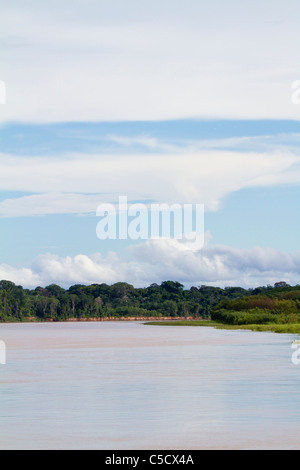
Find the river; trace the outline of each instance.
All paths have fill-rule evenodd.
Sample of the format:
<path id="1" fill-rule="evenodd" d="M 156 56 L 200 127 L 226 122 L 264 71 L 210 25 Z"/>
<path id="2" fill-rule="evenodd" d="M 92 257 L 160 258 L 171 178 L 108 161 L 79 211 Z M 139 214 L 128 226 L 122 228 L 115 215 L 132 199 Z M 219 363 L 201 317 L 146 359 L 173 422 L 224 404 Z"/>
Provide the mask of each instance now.
<path id="1" fill-rule="evenodd" d="M 156 450 L 185 449 L 300 449 L 298 432 L 300 424 L 300 365 L 293 364 L 291 343 L 295 336 L 237 330 L 219 330 L 209 327 L 149 326 L 139 322 L 95 322 L 89 323 L 36 323 L 0 325 L 0 340 L 6 344 L 6 365 L 0 365 L 0 450 L 20 449 L 81 449 L 130 450 L 149 449 Z"/>

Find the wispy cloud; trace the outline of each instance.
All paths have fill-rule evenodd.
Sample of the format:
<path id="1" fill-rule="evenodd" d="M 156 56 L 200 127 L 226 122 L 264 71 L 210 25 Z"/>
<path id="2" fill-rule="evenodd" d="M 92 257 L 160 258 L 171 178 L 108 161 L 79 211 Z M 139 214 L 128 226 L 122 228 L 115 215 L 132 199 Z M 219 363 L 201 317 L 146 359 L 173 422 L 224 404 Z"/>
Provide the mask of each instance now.
<path id="1" fill-rule="evenodd" d="M 154 137 L 144 135 L 132 137 L 125 137 L 114 135 L 107 136 L 107 140 L 118 144 L 125 149 L 131 149 L 137 146 L 149 149 L 153 151 L 154 150 L 162 152 L 182 152 L 181 148 L 178 146 L 178 142 L 172 144 L 160 140 Z M 186 146 L 186 142 L 185 141 L 181 143 Z"/>
<path id="2" fill-rule="evenodd" d="M 6 217 L 55 213 L 75 213 L 90 212 L 102 202 L 116 201 L 120 195 L 125 195 L 132 200 L 150 200 L 169 203 L 185 203 L 204 204 L 207 210 L 217 210 L 224 197 L 233 192 L 246 188 L 268 186 L 300 181 L 299 158 L 290 152 L 262 153 L 218 151 L 207 150 L 193 153 L 179 153 L 127 155 L 70 155 L 52 158 L 46 157 L 19 157 L 0 154 L 1 173 L 0 178 L 0 190 L 5 191 L 26 191 L 30 195 L 0 202 L 0 217 Z"/>
<path id="3" fill-rule="evenodd" d="M 94 195 L 70 193 L 46 193 L 44 194 L 37 194 L 25 196 L 18 198 L 10 198 L 0 202 L 0 217 L 5 218 L 19 217 L 36 216 L 41 216 L 53 214 L 95 214 L 95 209 L 100 202 L 103 201 L 103 195 Z"/>
<path id="4" fill-rule="evenodd" d="M 224 138 L 180 139 L 175 136 L 171 139 L 159 139 L 145 134 L 132 137 L 113 135 L 106 136 L 105 140 L 113 142 L 119 145 L 119 149 L 125 152 L 134 152 L 138 148 L 142 148 L 163 153 L 182 153 L 183 150 L 187 153 L 193 153 L 206 150 L 226 150 L 244 152 L 262 152 L 289 151 L 300 155 L 300 133 L 290 132 L 292 133 L 285 133 L 258 135 L 233 136 Z M 87 140 L 90 138 L 87 135 Z"/>

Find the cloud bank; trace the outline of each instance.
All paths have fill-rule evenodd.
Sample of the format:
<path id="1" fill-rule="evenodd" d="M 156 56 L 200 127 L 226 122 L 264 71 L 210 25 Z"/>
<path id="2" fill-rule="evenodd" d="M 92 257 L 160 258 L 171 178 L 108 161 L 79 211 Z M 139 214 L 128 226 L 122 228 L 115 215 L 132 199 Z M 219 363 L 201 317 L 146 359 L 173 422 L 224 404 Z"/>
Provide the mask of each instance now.
<path id="1" fill-rule="evenodd" d="M 119 0 L 101 1 L 88 0 L 73 2 L 69 0 L 46 2 L 34 0 L 2 0 L 1 5 L 1 78 L 7 84 L 7 105 L 1 108 L 0 122 L 19 121 L 27 122 L 114 121 L 157 120 L 188 118 L 219 119 L 300 119 L 300 108 L 292 104 L 292 83 L 300 77 L 297 62 L 300 33 L 297 19 L 300 12 L 299 2 L 288 0 L 284 2 L 265 0 L 262 6 L 258 0 L 241 4 L 239 0 L 202 2 L 198 0 L 187 0 L 183 6 L 181 1 L 165 0 L 163 5 L 157 0 L 153 0 L 150 7 L 146 2 L 126 0 L 126 9 Z"/>
<path id="2" fill-rule="evenodd" d="M 61 257 L 51 254 L 46 254 L 38 256 L 30 267 L 14 268 L 7 265 L 0 265 L 0 278 L 9 280 L 30 288 L 56 283 L 65 287 L 79 283 L 85 284 L 100 283 L 113 283 L 126 280 L 137 287 L 144 287 L 152 283 L 167 280 L 181 281 L 187 287 L 194 285 L 240 286 L 253 287 L 271 284 L 283 280 L 293 285 L 298 284 L 300 273 L 300 252 L 289 254 L 271 248 L 257 247 L 249 250 L 210 244 L 210 234 L 206 234 L 206 242 L 204 248 L 200 250 L 187 242 L 176 240 L 149 240 L 136 246 L 131 246 L 124 257 L 112 252 L 105 256 L 98 253 L 89 256 L 80 254 L 73 257 Z"/>

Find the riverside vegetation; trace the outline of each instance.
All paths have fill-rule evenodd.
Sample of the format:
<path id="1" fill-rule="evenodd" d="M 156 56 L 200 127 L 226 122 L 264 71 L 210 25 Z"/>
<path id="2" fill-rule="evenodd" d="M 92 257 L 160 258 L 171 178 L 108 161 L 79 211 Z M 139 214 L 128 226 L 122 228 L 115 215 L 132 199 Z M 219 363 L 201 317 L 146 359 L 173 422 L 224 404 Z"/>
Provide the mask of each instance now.
<path id="1" fill-rule="evenodd" d="M 300 285 L 292 287 L 284 282 L 277 283 L 273 286 L 246 289 L 239 287 L 227 287 L 223 289 L 204 285 L 187 289 L 178 282 L 166 281 L 143 288 L 136 288 L 124 281 L 111 285 L 104 284 L 78 285 L 65 289 L 55 284 L 30 290 L 6 280 L 0 282 L 0 322 L 37 321 L 58 321 L 132 319 L 172 319 L 172 325 L 202 325 L 226 328 L 243 328 L 259 330 L 270 330 L 278 332 L 300 333 Z"/>
<path id="2" fill-rule="evenodd" d="M 132 319 L 156 319 L 169 318 L 173 325 L 213 326 L 225 328 L 244 328 L 264 331 L 269 330 L 280 332 L 300 333 L 300 285 L 290 286 L 284 282 L 275 283 L 275 286 L 258 287 L 254 289 L 246 289 L 239 287 L 230 287 L 222 288 L 203 285 L 187 289 L 179 282 L 167 281 L 144 288 L 136 288 L 126 282 L 119 282 L 110 286 L 106 284 L 75 285 L 66 290 L 55 284 L 30 290 L 16 285 L 12 282 L 3 280 L 0 284 L 0 322 L 37 321 L 58 321 Z"/>
<path id="3" fill-rule="evenodd" d="M 102 284 L 93 284 L 89 286 L 81 285 L 75 285 L 66 290 L 57 285 L 53 284 L 46 287 L 38 287 L 32 290 L 22 288 L 9 281 L 0 281 L 0 321 L 11 321 L 42 320 L 63 321 L 71 319 L 119 319 L 136 317 L 141 318 L 153 317 L 158 318 L 166 317 L 171 318 L 181 317 L 186 318 L 209 318 L 211 310 L 220 300 L 227 298 L 237 298 L 242 295 L 243 290 L 230 287 L 226 290 L 204 286 L 185 290 L 183 285 L 178 282 L 168 281 L 162 282 L 161 285 L 153 284 L 145 288 L 135 288 L 126 282 L 119 282 L 112 285 Z"/>

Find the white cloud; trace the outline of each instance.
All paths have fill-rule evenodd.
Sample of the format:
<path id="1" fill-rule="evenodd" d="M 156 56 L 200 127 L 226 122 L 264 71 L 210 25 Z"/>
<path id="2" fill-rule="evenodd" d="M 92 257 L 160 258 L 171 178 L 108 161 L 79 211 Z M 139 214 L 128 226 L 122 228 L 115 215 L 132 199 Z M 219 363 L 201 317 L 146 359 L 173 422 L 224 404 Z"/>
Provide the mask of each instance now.
<path id="1" fill-rule="evenodd" d="M 9 217 L 58 213 L 80 213 L 96 211 L 97 205 L 103 202 L 118 201 L 118 197 L 124 195 L 130 200 L 154 200 L 166 203 L 183 203 L 204 204 L 207 210 L 216 210 L 224 197 L 232 192 L 251 187 L 283 184 L 300 180 L 299 158 L 290 152 L 262 153 L 242 153 L 217 150 L 191 153 L 162 154 L 126 155 L 71 155 L 58 158 L 19 157 L 2 154 L 0 158 L 1 173 L 0 178 L 0 190 L 5 191 L 21 191 L 33 194 L 25 197 L 0 201 L 0 217 Z"/>
<path id="2" fill-rule="evenodd" d="M 208 284 L 206 285 L 255 287 L 262 285 L 273 284 L 277 281 L 284 280 L 293 285 L 299 283 L 300 269 L 300 252 L 289 254 L 271 248 L 257 247 L 248 250 L 219 245 L 209 244 L 210 237 L 207 233 L 206 243 L 203 249 L 199 250 L 193 245 L 177 240 L 151 240 L 136 246 L 131 246 L 127 257 L 123 258 L 112 252 L 105 257 L 98 253 L 89 256 L 81 254 L 74 257 L 67 257 L 63 258 L 52 254 L 46 254 L 38 256 L 30 268 L 16 268 L 6 265 L 0 265 L 0 277 L 28 287 L 56 283 L 66 287 L 76 283 L 90 284 L 104 282 L 110 284 L 120 281 L 126 281 L 138 286 L 146 286 L 152 283 L 170 279 L 183 282 L 186 286 Z"/>
<path id="3" fill-rule="evenodd" d="M 0 202 L 0 217 L 6 218 L 32 216 L 40 216 L 54 214 L 85 214 L 90 213 L 95 214 L 95 209 L 103 197 L 102 195 L 90 195 L 70 193 L 46 193 L 44 194 L 39 194 L 8 199 Z"/>
<path id="4" fill-rule="evenodd" d="M 71 2 L 40 2 L 29 0 L 19 2 L 2 0 L 0 24 L 2 34 L 1 59 L 1 78 L 7 84 L 7 105 L 1 107 L 0 122 L 15 121 L 37 122 L 88 121 L 158 120 L 195 117 L 205 118 L 288 119 L 300 119 L 300 108 L 291 103 L 292 83 L 300 77 L 297 62 L 300 33 L 297 20 L 300 10 L 299 2 L 288 0 L 283 3 L 266 0 L 263 8 L 258 0 L 253 1 L 250 5 L 233 0 L 226 2 L 189 0 L 182 7 L 182 2 L 171 1 L 146 3 L 128 0 L 125 7 L 119 0 L 100 2 L 90 0 L 76 2 L 76 9 Z"/>

